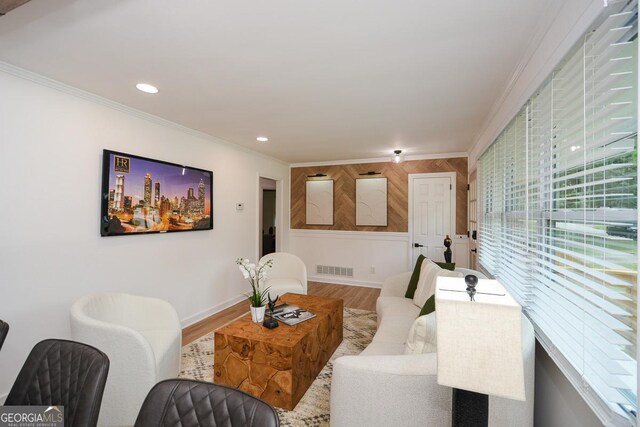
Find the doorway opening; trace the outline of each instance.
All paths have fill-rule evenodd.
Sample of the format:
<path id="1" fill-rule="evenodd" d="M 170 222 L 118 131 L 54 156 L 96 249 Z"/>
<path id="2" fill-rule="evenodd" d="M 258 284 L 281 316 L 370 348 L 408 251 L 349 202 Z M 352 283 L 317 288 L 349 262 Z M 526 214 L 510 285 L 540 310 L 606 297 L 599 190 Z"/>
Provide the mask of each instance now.
<path id="1" fill-rule="evenodd" d="M 260 177 L 260 233 L 260 257 L 272 253 L 276 252 L 276 242 L 277 204 L 277 182 L 272 179 Z"/>
<path id="2" fill-rule="evenodd" d="M 468 230 L 470 231 L 469 248 L 469 265 L 472 270 L 477 270 L 477 242 L 478 234 L 477 211 L 477 170 L 474 170 L 469 177 L 468 208 L 468 221 L 469 225 Z"/>

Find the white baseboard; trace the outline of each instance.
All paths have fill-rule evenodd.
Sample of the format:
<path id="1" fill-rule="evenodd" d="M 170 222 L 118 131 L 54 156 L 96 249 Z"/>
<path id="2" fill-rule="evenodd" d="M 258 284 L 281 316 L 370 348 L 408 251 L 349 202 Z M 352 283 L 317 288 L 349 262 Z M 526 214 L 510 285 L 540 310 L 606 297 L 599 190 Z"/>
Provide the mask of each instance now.
<path id="1" fill-rule="evenodd" d="M 186 318 L 181 320 L 181 325 L 183 329 L 200 321 L 212 315 L 217 313 L 238 303 L 247 298 L 243 295 L 239 295 L 235 297 L 223 302 L 208 308 Z"/>
<path id="2" fill-rule="evenodd" d="M 331 277 L 319 276 L 308 276 L 308 281 L 318 282 L 322 283 L 335 284 L 357 286 L 375 288 L 381 288 L 383 283 L 358 280 L 332 276 Z"/>

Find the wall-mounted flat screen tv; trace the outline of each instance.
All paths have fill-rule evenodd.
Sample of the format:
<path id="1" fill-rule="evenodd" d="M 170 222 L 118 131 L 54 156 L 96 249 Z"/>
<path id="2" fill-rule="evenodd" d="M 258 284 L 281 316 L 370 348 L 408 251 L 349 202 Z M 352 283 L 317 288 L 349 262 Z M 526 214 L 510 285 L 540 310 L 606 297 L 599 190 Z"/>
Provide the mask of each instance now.
<path id="1" fill-rule="evenodd" d="M 213 173 L 210 171 L 108 150 L 103 150 L 103 163 L 101 223 L 101 236 L 128 235 L 203 230 L 213 229 Z"/>

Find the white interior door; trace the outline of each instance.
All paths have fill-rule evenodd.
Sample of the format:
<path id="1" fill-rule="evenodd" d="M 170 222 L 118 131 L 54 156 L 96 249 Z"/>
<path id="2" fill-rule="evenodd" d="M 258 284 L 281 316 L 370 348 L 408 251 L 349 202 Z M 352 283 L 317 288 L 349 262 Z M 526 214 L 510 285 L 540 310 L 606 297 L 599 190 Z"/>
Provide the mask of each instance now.
<path id="1" fill-rule="evenodd" d="M 441 173 L 437 174 L 419 174 L 419 176 L 410 176 L 411 188 L 410 194 L 412 207 L 411 211 L 412 239 L 412 264 L 416 261 L 417 257 L 421 254 L 435 261 L 444 261 L 444 240 L 447 234 L 453 239 L 455 223 L 455 174 Z"/>

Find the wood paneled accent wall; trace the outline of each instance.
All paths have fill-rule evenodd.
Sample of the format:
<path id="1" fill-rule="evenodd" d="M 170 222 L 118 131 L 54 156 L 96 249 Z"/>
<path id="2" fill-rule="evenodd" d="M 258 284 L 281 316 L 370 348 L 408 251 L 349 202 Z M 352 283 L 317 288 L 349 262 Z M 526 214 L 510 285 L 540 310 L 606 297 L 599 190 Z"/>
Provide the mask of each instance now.
<path id="1" fill-rule="evenodd" d="M 454 158 L 407 161 L 398 164 L 390 162 L 325 166 L 299 167 L 291 169 L 291 229 L 404 232 L 408 232 L 408 174 L 418 173 L 456 172 L 456 234 L 467 234 L 467 187 L 468 165 L 467 158 Z M 355 226 L 355 179 L 365 177 L 358 175 L 369 171 L 383 172 L 378 177 L 386 177 L 388 181 L 388 219 L 386 227 L 374 226 Z M 333 226 L 305 225 L 306 211 L 306 187 L 305 182 L 309 179 L 334 179 L 334 222 Z M 313 175 L 318 173 L 327 174 L 322 178 L 307 178 L 308 175 Z"/>

